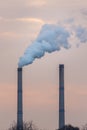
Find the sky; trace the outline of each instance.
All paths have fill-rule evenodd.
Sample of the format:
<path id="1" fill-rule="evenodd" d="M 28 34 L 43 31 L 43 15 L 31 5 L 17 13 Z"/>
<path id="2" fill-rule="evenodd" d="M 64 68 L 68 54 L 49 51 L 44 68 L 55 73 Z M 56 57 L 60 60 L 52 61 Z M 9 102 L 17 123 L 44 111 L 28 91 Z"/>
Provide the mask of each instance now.
<path id="1" fill-rule="evenodd" d="M 17 115 L 17 71 L 19 58 L 22 56 L 25 50 L 37 37 L 41 29 L 44 24 L 65 24 L 69 23 L 73 21 L 75 25 L 82 26 L 87 29 L 87 0 L 29 0 L 0 0 L 0 130 L 7 130 L 12 122 L 16 121 Z M 75 46 L 76 39 L 73 38 L 72 43 L 72 47 L 68 50 L 63 48 L 59 51 L 54 52 L 50 54 L 46 53 L 45 56 L 40 59 L 36 59 L 33 63 L 27 66 L 24 66 L 23 71 L 23 111 L 24 121 L 29 121 L 33 120 L 33 121 L 38 127 L 38 128 L 50 130 L 54 130 L 58 128 L 58 111 L 59 79 L 59 64 L 64 64 L 65 68 L 65 120 L 66 124 L 71 124 L 75 126 L 81 127 L 83 125 L 87 123 L 87 105 L 86 101 L 87 97 L 87 57 L 86 59 L 87 51 L 87 42 L 82 44 L 78 47 Z"/>

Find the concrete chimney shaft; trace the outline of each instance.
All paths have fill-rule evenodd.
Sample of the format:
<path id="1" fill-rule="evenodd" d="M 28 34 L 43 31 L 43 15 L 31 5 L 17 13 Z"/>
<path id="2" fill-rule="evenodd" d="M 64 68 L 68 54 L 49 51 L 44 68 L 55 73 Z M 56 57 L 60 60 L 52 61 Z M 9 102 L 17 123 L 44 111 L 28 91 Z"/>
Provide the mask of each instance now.
<path id="1" fill-rule="evenodd" d="M 64 66 L 65 65 L 61 64 L 59 66 L 59 129 L 63 127 L 65 124 L 65 117 L 64 104 Z"/>
<path id="2" fill-rule="evenodd" d="M 17 72 L 18 70 L 18 84 L 17 97 L 17 130 L 23 130 L 23 112 L 22 99 L 22 68 L 18 68 Z"/>

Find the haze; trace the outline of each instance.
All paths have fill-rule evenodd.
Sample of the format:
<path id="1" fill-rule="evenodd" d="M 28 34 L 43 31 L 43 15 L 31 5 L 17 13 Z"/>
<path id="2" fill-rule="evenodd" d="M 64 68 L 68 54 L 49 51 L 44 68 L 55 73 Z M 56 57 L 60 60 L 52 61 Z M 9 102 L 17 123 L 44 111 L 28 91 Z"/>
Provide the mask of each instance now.
<path id="1" fill-rule="evenodd" d="M 19 58 L 24 52 L 27 47 L 32 43 L 37 36 L 43 24 L 47 23 L 50 24 L 63 24 L 64 22 L 64 26 L 68 26 L 70 22 L 74 20 L 74 24 L 84 26 L 82 27 L 87 28 L 87 1 L 85 0 L 32 0 L 4 0 L 0 0 L 0 61 L 0 119 L 0 130 L 6 130 L 15 119 L 16 122 L 17 102 L 17 70 Z M 86 101 L 87 97 L 87 57 L 86 59 L 87 51 L 87 44 L 82 43 L 78 48 L 73 44 L 79 41 L 73 37 L 70 42 L 74 45 L 68 50 L 62 48 L 62 50 L 58 52 L 54 52 L 50 54 L 46 53 L 44 57 L 40 59 L 36 59 L 33 64 L 30 65 L 23 68 L 23 96 L 24 104 L 23 102 L 24 112 L 24 120 L 27 121 L 33 120 L 36 125 L 41 129 L 54 130 L 58 128 L 58 80 L 59 64 L 65 64 L 65 102 L 66 120 L 66 124 L 71 124 L 75 126 L 81 127 L 83 125 L 87 123 L 87 115 L 86 117 L 87 109 Z"/>

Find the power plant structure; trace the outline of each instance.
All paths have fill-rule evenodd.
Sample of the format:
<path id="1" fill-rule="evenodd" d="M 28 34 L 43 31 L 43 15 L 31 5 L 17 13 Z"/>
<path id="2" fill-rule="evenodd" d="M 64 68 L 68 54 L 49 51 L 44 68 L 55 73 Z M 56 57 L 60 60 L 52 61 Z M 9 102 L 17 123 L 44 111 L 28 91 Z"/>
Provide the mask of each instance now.
<path id="1" fill-rule="evenodd" d="M 65 117 L 64 102 L 64 66 L 65 65 L 61 64 L 59 66 L 59 129 L 63 128 L 65 125 Z M 17 76 L 18 74 L 17 78 L 18 82 L 17 87 L 18 85 L 17 94 L 17 130 L 23 130 L 23 104 L 22 97 L 23 99 L 22 94 L 22 68 L 18 68 L 17 71 L 18 72 Z"/>
<path id="2" fill-rule="evenodd" d="M 17 69 L 18 73 L 18 82 L 17 86 L 18 84 L 17 97 L 17 130 L 23 130 L 23 107 L 22 94 L 22 68 L 19 68 Z"/>
<path id="3" fill-rule="evenodd" d="M 65 116 L 64 103 L 64 66 L 65 65 L 61 64 L 59 66 L 59 129 L 63 128 L 65 125 Z"/>

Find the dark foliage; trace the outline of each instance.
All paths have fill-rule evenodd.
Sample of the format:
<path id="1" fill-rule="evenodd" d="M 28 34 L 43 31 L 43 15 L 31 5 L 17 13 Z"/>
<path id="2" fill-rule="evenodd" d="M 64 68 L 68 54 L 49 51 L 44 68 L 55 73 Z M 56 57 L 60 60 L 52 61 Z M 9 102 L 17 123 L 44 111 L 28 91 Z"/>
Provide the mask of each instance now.
<path id="1" fill-rule="evenodd" d="M 66 125 L 62 128 L 58 130 L 79 130 L 79 128 L 78 127 L 74 127 L 71 125 Z"/>
<path id="2" fill-rule="evenodd" d="M 38 130 L 38 129 L 35 124 L 31 121 L 29 122 L 23 122 L 23 130 Z M 17 124 L 14 122 L 10 127 L 8 130 L 17 130 Z"/>

